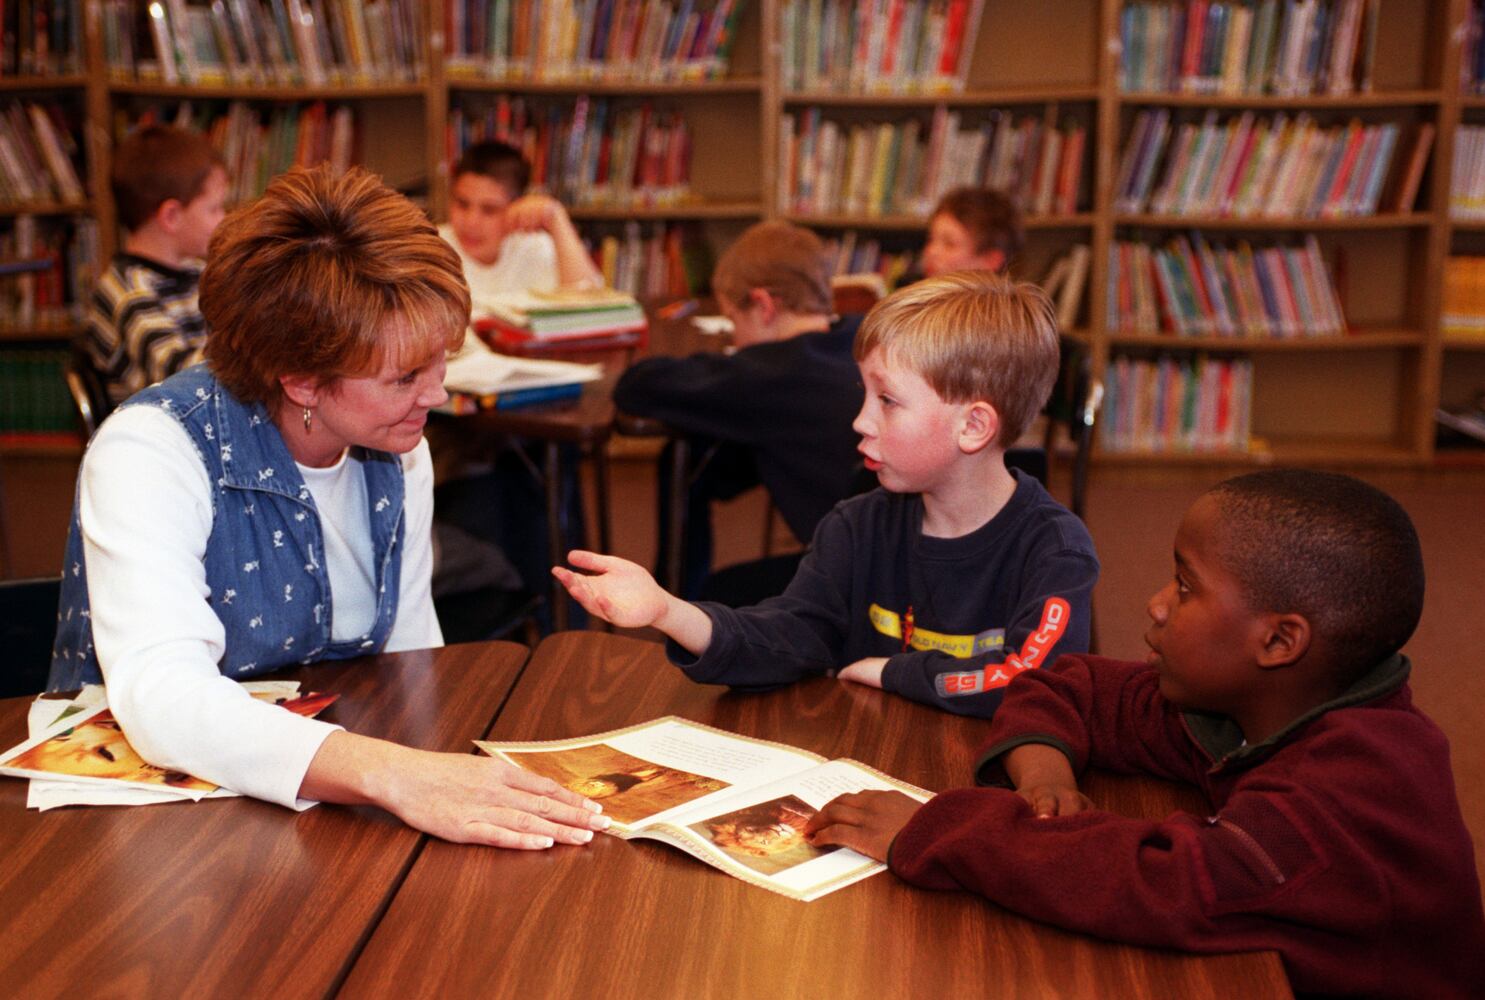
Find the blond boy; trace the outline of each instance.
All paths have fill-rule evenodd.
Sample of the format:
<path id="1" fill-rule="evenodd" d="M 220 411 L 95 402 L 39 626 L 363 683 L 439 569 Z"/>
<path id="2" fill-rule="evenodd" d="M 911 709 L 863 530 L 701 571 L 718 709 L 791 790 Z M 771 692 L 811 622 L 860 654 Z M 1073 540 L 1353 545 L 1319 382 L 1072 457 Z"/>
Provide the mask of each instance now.
<path id="1" fill-rule="evenodd" d="M 671 658 L 694 680 L 743 688 L 773 687 L 825 672 L 963 714 L 991 715 L 1011 677 L 1087 646 L 1089 598 L 1099 570 L 1088 531 L 1032 478 L 1007 470 L 1003 454 L 1045 402 L 1057 371 L 1058 344 L 1049 303 L 1038 289 L 984 272 L 958 272 L 912 285 L 880 302 L 864 320 L 854 348 L 866 399 L 853 426 L 862 439 L 858 448 L 884 488 L 841 503 L 820 523 L 812 548 L 784 594 L 747 609 L 686 603 L 668 594 L 639 566 L 621 559 L 578 550 L 569 557 L 582 574 L 558 567 L 553 572 L 586 609 L 622 627 L 655 627 L 671 638 Z"/>

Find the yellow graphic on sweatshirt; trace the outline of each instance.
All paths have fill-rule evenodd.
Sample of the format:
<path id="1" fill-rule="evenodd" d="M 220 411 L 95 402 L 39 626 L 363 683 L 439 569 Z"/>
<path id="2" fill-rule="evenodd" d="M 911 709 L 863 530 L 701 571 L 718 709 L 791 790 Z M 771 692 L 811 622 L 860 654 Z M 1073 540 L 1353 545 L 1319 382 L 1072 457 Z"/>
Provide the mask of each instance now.
<path id="1" fill-rule="evenodd" d="M 911 633 L 908 644 L 912 649 L 922 651 L 938 651 L 957 658 L 966 658 L 1002 649 L 1004 644 L 1004 630 L 999 628 L 991 629 L 976 634 L 954 635 L 937 632 L 916 626 Z M 902 619 L 899 614 L 872 603 L 868 609 L 868 617 L 876 631 L 891 638 L 902 639 Z"/>

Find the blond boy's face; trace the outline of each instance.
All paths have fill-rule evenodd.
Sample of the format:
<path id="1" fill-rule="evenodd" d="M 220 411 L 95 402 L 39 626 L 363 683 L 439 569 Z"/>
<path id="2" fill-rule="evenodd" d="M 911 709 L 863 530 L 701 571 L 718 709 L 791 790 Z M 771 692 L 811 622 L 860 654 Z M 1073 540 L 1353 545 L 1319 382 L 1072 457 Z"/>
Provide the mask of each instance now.
<path id="1" fill-rule="evenodd" d="M 858 447 L 868 469 L 876 473 L 882 486 L 894 492 L 931 493 L 944 484 L 963 455 L 959 442 L 965 406 L 945 402 L 920 374 L 892 360 L 880 348 L 869 353 L 859 364 L 865 392 L 863 405 L 852 426 L 862 439 Z"/>

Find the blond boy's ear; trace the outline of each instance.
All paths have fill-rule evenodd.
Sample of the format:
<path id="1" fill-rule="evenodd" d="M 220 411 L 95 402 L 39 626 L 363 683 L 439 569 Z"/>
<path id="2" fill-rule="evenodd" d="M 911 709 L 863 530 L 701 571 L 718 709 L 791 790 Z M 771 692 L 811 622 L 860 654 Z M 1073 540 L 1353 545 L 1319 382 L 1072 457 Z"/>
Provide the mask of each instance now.
<path id="1" fill-rule="evenodd" d="M 1261 669 L 1276 669 L 1291 666 L 1300 661 L 1309 650 L 1312 638 L 1310 622 L 1303 615 L 1291 613 L 1267 615 L 1257 660 Z"/>
<path id="2" fill-rule="evenodd" d="M 966 405 L 959 431 L 959 448 L 966 454 L 974 454 L 995 443 L 1000 431 L 1000 421 L 999 414 L 989 402 L 981 400 Z"/>

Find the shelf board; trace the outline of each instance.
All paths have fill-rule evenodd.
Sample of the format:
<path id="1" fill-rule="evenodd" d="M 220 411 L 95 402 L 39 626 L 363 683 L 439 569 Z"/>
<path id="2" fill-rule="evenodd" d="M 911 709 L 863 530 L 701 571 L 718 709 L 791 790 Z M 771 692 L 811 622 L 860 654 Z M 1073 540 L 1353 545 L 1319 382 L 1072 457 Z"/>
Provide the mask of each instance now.
<path id="1" fill-rule="evenodd" d="M 81 433 L 55 432 L 0 432 L 0 456 L 57 457 L 76 457 L 82 455 L 84 444 Z"/>
<path id="2" fill-rule="evenodd" d="M 1420 464 L 1421 457 L 1411 450 L 1389 442 L 1357 441 L 1340 441 L 1320 439 L 1255 440 L 1249 451 L 1177 452 L 1153 452 L 1143 451 L 1117 452 L 1095 451 L 1094 459 L 1101 464 L 1122 465 L 1207 465 L 1224 466 L 1310 465 L 1319 466 L 1406 466 Z"/>
<path id="3" fill-rule="evenodd" d="M 615 96 L 667 96 L 678 97 L 726 94 L 758 94 L 763 86 L 761 77 L 750 76 L 688 81 L 553 81 L 468 78 L 451 78 L 446 81 L 449 92 L 468 91 L 532 94 Z"/>
<path id="4" fill-rule="evenodd" d="M 1250 352 L 1310 352 L 1422 348 L 1426 338 L 1420 330 L 1388 329 L 1359 329 L 1342 336 L 1328 336 L 1281 338 L 1232 337 L 1198 337 L 1163 335 L 1112 334 L 1108 339 L 1111 347 Z"/>
<path id="5" fill-rule="evenodd" d="M 798 213 L 785 213 L 782 217 L 787 221 L 800 225 L 836 229 L 923 231 L 928 223 L 928 216 L 904 215 L 868 216 Z M 1072 215 L 1028 216 L 1022 221 L 1025 229 L 1063 229 L 1090 228 L 1093 224 L 1093 215 L 1089 213 L 1080 213 Z"/>
<path id="6" fill-rule="evenodd" d="M 33 341 L 64 341 L 69 340 L 83 332 L 84 326 L 77 322 L 46 322 L 24 326 L 0 325 L 0 342 Z"/>
<path id="7" fill-rule="evenodd" d="M 1091 85 L 1080 85 L 971 90 L 956 92 L 897 93 L 888 91 L 878 92 L 852 93 L 830 90 L 784 92 L 783 100 L 786 105 L 817 105 L 837 107 L 929 107 L 941 104 L 949 106 L 969 106 L 1031 104 L 1041 104 L 1061 102 L 1092 102 L 1099 98 L 1099 87 Z"/>
<path id="8" fill-rule="evenodd" d="M 81 89 L 87 85 L 88 79 L 84 74 L 68 74 L 66 75 L 44 75 L 0 76 L 0 91 L 20 91 L 62 89 Z"/>
<path id="9" fill-rule="evenodd" d="M 1160 105 L 1224 109 L 1317 109 L 1334 108 L 1351 109 L 1424 105 L 1436 105 L 1443 101 L 1443 93 L 1438 90 L 1418 89 L 1413 90 L 1379 91 L 1346 95 L 1311 95 L 1300 97 L 1285 97 L 1274 95 L 1228 95 L 1164 92 L 1120 93 L 1118 97 L 1119 103 L 1130 106 Z"/>
<path id="10" fill-rule="evenodd" d="M 1299 218 L 1289 217 L 1230 217 L 1135 214 L 1114 214 L 1115 225 L 1152 228 L 1223 230 L 1356 230 L 1422 228 L 1432 224 L 1433 217 L 1431 213 L 1412 212 L 1408 213 L 1380 213 L 1372 216 Z"/>
<path id="11" fill-rule="evenodd" d="M 1455 218 L 1451 216 L 1449 220 L 1451 227 L 1456 231 L 1485 231 L 1485 219 L 1465 219 Z"/>
<path id="12" fill-rule="evenodd" d="M 93 207 L 90 201 L 75 202 L 36 201 L 38 202 L 20 202 L 0 203 L 0 216 L 12 216 L 25 214 L 36 215 L 73 215 L 86 214 L 92 211 Z"/>
<path id="13" fill-rule="evenodd" d="M 392 97 L 423 97 L 428 89 L 424 83 L 408 83 L 305 86 L 283 85 L 242 85 L 226 84 L 216 85 L 174 84 L 159 82 L 111 82 L 108 86 L 109 95 L 275 101 L 340 100 Z"/>
<path id="14" fill-rule="evenodd" d="M 605 221 L 691 219 L 755 219 L 763 216 L 763 206 L 758 202 L 741 201 L 737 202 L 701 202 L 664 205 L 598 206 L 572 206 L 568 212 L 575 221 Z"/>
<path id="15" fill-rule="evenodd" d="M 1465 352 L 1485 352 L 1485 337 L 1473 337 L 1453 336 L 1446 334 L 1443 339 L 1443 346 L 1445 350 Z"/>
<path id="16" fill-rule="evenodd" d="M 1460 106 L 1465 109 L 1478 109 L 1485 108 L 1485 95 L 1479 95 L 1467 94 L 1460 97 Z"/>

